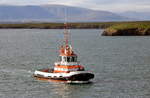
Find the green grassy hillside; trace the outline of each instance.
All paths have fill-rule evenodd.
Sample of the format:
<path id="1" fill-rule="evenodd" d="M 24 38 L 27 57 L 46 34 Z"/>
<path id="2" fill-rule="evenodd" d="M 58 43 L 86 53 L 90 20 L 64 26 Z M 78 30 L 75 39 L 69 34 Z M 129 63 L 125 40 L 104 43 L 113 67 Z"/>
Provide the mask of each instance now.
<path id="1" fill-rule="evenodd" d="M 143 21 L 139 22 L 122 22 L 115 24 L 114 24 L 111 26 L 105 29 L 105 30 L 102 35 L 110 36 L 125 35 L 150 35 L 150 21 Z"/>
<path id="2" fill-rule="evenodd" d="M 109 27 L 108 29 L 116 29 L 114 30 L 128 29 L 134 28 L 145 29 L 150 28 L 150 21 L 145 22 L 147 21 L 143 22 L 123 22 L 115 24 Z"/>

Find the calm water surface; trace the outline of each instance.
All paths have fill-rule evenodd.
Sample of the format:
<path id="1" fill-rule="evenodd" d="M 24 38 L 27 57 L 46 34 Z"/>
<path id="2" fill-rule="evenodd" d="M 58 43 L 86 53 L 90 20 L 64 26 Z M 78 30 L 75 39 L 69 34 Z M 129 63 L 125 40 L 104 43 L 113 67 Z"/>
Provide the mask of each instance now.
<path id="1" fill-rule="evenodd" d="M 86 84 L 74 85 L 59 83 L 50 83 L 42 81 L 35 80 L 32 76 L 34 70 L 41 68 L 52 67 L 54 62 L 57 60 L 59 45 L 61 45 L 63 37 L 62 30 L 30 30 L 26 29 L 22 30 L 2 29 L 0 31 L 0 98 L 150 98 L 150 38 L 145 36 L 139 37 L 134 36 L 128 37 L 108 37 L 100 36 L 102 30 L 87 30 L 89 29 L 81 30 L 71 30 L 72 38 L 71 37 L 73 47 L 76 53 L 79 54 L 79 58 L 82 64 L 89 70 L 93 71 L 96 75 L 95 78 L 91 84 Z"/>

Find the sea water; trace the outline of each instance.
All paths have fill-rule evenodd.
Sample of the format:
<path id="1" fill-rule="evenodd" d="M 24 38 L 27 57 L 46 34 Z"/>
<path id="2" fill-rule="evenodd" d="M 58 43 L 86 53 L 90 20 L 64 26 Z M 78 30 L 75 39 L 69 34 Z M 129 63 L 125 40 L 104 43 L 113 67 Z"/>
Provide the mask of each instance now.
<path id="1" fill-rule="evenodd" d="M 53 67 L 54 62 L 58 60 L 59 50 L 60 45 L 63 44 L 63 30 L 58 29 L 54 30 L 36 29 L 1 29 L 0 32 L 0 98 L 149 98 L 150 96 L 150 40 L 149 36 L 130 36 L 126 37 L 120 36 L 115 37 L 107 36 L 100 36 L 103 30 L 97 29 L 75 29 L 70 30 L 71 33 L 70 42 L 82 65 L 84 65 L 87 70 L 92 71 L 95 75 L 95 77 L 90 84 L 72 84 L 56 83 L 36 80 L 33 76 L 34 70 L 42 68 Z"/>

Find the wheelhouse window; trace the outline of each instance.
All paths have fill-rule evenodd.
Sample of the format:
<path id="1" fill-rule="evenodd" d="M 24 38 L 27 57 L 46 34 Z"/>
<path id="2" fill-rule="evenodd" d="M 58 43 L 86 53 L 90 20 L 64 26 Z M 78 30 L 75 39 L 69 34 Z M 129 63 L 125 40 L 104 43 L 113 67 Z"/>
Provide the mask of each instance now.
<path id="1" fill-rule="evenodd" d="M 75 57 L 72 57 L 72 60 L 70 61 L 75 62 Z"/>
<path id="2" fill-rule="evenodd" d="M 69 62 L 77 62 L 77 56 L 60 56 L 59 59 L 60 61 Z"/>
<path id="3" fill-rule="evenodd" d="M 71 62 L 77 62 L 77 56 L 73 56 L 71 60 Z"/>
<path id="4" fill-rule="evenodd" d="M 64 61 L 67 62 L 67 57 L 64 57 Z"/>
<path id="5" fill-rule="evenodd" d="M 77 56 L 75 56 L 75 60 L 73 61 L 77 62 Z"/>
<path id="6" fill-rule="evenodd" d="M 70 62 L 70 57 L 67 57 L 67 62 Z"/>

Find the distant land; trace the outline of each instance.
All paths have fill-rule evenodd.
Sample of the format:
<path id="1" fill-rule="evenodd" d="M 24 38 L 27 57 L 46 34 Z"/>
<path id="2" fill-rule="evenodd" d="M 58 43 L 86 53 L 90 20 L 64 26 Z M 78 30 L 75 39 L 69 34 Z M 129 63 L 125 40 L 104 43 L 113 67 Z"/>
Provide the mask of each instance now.
<path id="1" fill-rule="evenodd" d="M 129 18 L 126 16 L 122 14 L 117 14 L 112 12 L 100 10 L 95 10 L 84 8 L 68 6 L 60 5 L 40 5 L 26 6 L 4 5 L 0 5 L 0 22 L 64 22 L 65 18 L 65 9 L 67 9 L 67 21 L 70 22 L 101 22 L 118 21 L 131 21 L 135 19 L 133 17 Z"/>
<path id="2" fill-rule="evenodd" d="M 150 21 L 133 21 L 127 22 L 128 21 L 124 22 L 95 22 L 73 23 L 68 23 L 68 29 L 104 29 L 103 33 L 101 34 L 104 36 L 145 36 L 150 35 Z M 64 29 L 64 23 L 14 23 L 16 24 L 12 23 L 3 23 L 5 24 L 0 24 L 0 29 Z"/>
<path id="3" fill-rule="evenodd" d="M 72 23 L 74 22 L 68 22 L 68 28 L 71 29 L 106 29 L 104 30 L 111 29 L 117 29 L 117 30 L 121 29 L 136 28 L 145 28 L 150 27 L 150 21 L 125 21 L 123 22 L 80 22 L 76 23 L 78 22 Z M 59 23 L 43 22 L 29 22 L 23 23 L 25 22 L 21 23 L 23 22 L 15 22 L 17 23 L 11 22 L 13 23 L 1 23 L 0 25 L 0 29 L 9 29 L 7 28 L 16 29 L 64 29 L 64 23 Z"/>
<path id="4" fill-rule="evenodd" d="M 64 29 L 64 23 L 30 23 L 32 22 L 28 23 L 21 23 L 17 22 L 19 23 L 1 23 L 0 25 L 0 29 L 11 29 L 9 28 L 14 29 Z M 83 23 L 79 22 L 81 23 L 68 23 L 68 28 L 71 29 L 102 29 L 107 28 L 115 24 L 117 24 L 117 22 L 89 22 Z"/>

